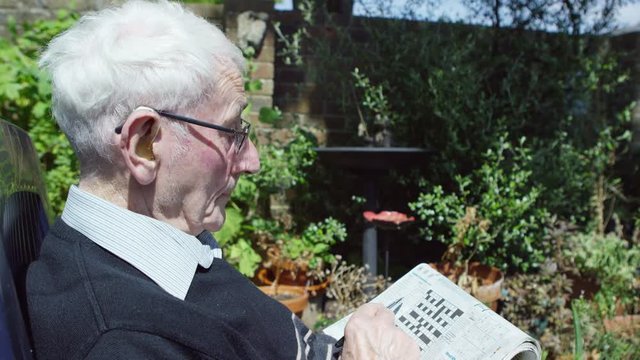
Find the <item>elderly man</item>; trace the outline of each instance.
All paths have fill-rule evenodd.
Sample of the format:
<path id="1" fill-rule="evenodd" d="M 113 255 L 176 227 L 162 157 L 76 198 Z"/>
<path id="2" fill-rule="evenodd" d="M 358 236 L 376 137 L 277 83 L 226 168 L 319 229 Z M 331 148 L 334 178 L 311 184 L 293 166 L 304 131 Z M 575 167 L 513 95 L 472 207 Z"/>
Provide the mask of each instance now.
<path id="1" fill-rule="evenodd" d="M 251 126 L 240 117 L 247 103 L 242 76 L 243 58 L 239 50 L 227 40 L 220 30 L 174 3 L 137 1 L 81 18 L 77 25 L 53 40 L 41 57 L 41 66 L 52 75 L 54 115 L 73 146 L 80 162 L 81 174 L 79 185 L 70 188 L 66 207 L 43 243 L 40 258 L 30 267 L 27 280 L 29 309 L 36 353 L 40 359 L 184 359 L 292 359 L 340 357 L 347 359 L 407 359 L 419 357 L 418 346 L 395 326 L 392 313 L 377 305 L 367 305 L 357 310 L 348 325 L 342 350 L 331 337 L 310 332 L 293 314 L 261 292 L 225 262 L 210 231 L 218 231 L 225 221 L 225 206 L 240 175 L 258 172 L 260 159 L 248 135 Z"/>

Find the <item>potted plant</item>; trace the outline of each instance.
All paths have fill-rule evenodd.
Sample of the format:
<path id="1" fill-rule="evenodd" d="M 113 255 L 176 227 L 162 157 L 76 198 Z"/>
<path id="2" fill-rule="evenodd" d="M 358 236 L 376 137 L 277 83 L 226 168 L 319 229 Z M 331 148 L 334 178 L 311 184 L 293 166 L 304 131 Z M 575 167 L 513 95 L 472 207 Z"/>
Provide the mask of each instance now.
<path id="1" fill-rule="evenodd" d="M 258 271 L 257 278 L 263 285 L 258 287 L 264 292 L 279 301 L 297 315 L 301 316 L 309 301 L 309 292 L 313 295 L 326 287 L 330 279 L 325 276 L 325 265 L 335 260 L 330 251 L 331 246 L 338 241 L 344 241 L 346 237 L 346 231 L 344 225 L 332 218 L 328 218 L 321 222 L 311 224 L 299 235 L 294 235 L 277 228 L 278 224 L 273 221 L 265 221 L 266 226 L 256 230 L 257 237 L 256 241 L 264 254 L 263 268 Z"/>
<path id="2" fill-rule="evenodd" d="M 480 296 L 486 292 L 499 297 L 503 277 L 500 271 L 526 272 L 541 266 L 548 254 L 543 239 L 549 216 L 547 211 L 537 202 L 542 190 L 528 180 L 532 174 L 527 165 L 532 161 L 530 151 L 524 147 L 524 138 L 515 146 L 511 145 L 506 134 L 497 140 L 495 146 L 484 153 L 485 162 L 468 176 L 456 178 L 457 190 L 446 193 L 442 186 L 433 186 L 430 191 L 421 193 L 416 201 L 409 204 L 410 209 L 416 214 L 422 225 L 420 231 L 427 240 L 436 240 L 447 245 L 441 264 L 435 267 L 474 295 Z M 497 303 L 491 299 L 494 309 Z M 471 260 L 481 260 L 481 264 Z"/>
<path id="3" fill-rule="evenodd" d="M 295 126 L 291 132 L 292 138 L 285 143 L 274 141 L 265 145 L 259 144 L 261 167 L 260 173 L 239 179 L 226 212 L 227 218 L 224 226 L 215 236 L 223 250 L 225 258 L 243 274 L 257 282 L 256 271 L 264 264 L 281 264 L 276 259 L 293 256 L 295 247 L 302 241 L 301 252 L 305 256 L 310 253 L 322 258 L 322 251 L 328 251 L 330 244 L 326 246 L 314 243 L 315 239 L 311 239 L 311 226 L 301 241 L 296 234 L 295 227 L 290 218 L 280 217 L 272 211 L 270 204 L 274 194 L 284 194 L 305 183 L 307 176 L 306 170 L 313 164 L 315 157 L 313 149 L 315 141 L 311 134 Z M 305 291 L 300 292 L 283 286 L 273 286 L 273 295 L 287 305 L 290 301 L 282 299 L 284 291 L 292 295 L 295 291 L 301 297 L 306 297 Z M 279 113 L 274 109 L 268 111 L 260 110 L 260 121 L 271 124 L 279 121 Z M 313 243 L 312 251 L 306 251 L 305 245 Z M 288 272 L 278 270 L 279 277 Z M 291 311 L 300 312 L 293 305 Z M 273 281 L 276 277 L 266 278 Z M 300 271 L 301 275 L 308 271 Z"/>
<path id="4" fill-rule="evenodd" d="M 340 255 L 337 255 L 330 265 L 329 273 L 331 274 L 332 280 L 327 287 L 326 294 L 327 298 L 330 299 L 325 310 L 323 322 L 325 323 L 323 327 L 341 318 L 354 311 L 360 306 L 368 302 L 387 288 L 390 283 L 389 279 L 379 275 L 372 277 L 368 270 L 364 266 L 347 263 Z"/>
<path id="5" fill-rule="evenodd" d="M 282 285 L 292 285 L 305 287 L 312 295 L 325 288 L 330 279 L 325 276 L 325 267 L 335 259 L 330 250 L 333 245 L 346 239 L 346 230 L 343 224 L 332 218 L 328 218 L 320 222 L 310 224 L 301 234 L 297 235 L 290 232 L 282 231 L 257 232 L 259 236 L 258 243 L 265 255 L 262 268 L 258 273 L 259 280 L 275 289 Z"/>
<path id="6" fill-rule="evenodd" d="M 305 288 L 300 286 L 286 285 L 280 285 L 276 286 L 275 283 L 270 286 L 259 286 L 259 289 L 285 306 L 293 313 L 302 318 L 303 311 L 307 308 L 309 300 L 309 295 Z"/>
<path id="7" fill-rule="evenodd" d="M 615 233 L 601 234 L 597 233 L 578 233 L 566 239 L 563 256 L 574 265 L 581 277 L 594 277 L 598 282 L 599 288 L 593 297 L 603 321 L 605 328 L 609 331 L 618 331 L 632 329 L 640 329 L 640 301 L 638 300 L 640 293 L 640 248 L 636 245 L 630 243 Z"/>
<path id="8" fill-rule="evenodd" d="M 486 219 L 479 218 L 476 207 L 466 207 L 464 216 L 457 221 L 454 227 L 455 236 L 448 246 L 439 263 L 431 263 L 430 265 L 472 295 L 495 311 L 497 310 L 498 302 L 502 295 L 503 276 L 501 271 L 495 267 L 471 261 L 480 245 L 489 241 L 488 232 L 491 223 Z M 471 251 L 466 254 L 462 251 L 467 247 L 471 247 Z"/>

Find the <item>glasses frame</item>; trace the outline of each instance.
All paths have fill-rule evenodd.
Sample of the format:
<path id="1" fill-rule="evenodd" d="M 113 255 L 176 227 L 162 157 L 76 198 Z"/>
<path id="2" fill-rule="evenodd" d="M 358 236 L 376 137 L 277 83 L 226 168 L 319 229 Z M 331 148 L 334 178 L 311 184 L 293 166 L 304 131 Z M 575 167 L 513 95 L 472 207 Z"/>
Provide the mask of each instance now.
<path id="1" fill-rule="evenodd" d="M 236 154 L 241 150 L 246 138 L 248 135 L 251 127 L 250 123 L 241 118 L 241 130 L 238 130 L 205 122 L 185 116 L 176 114 L 162 110 L 158 110 L 153 108 L 149 108 L 164 117 L 212 129 L 230 134 L 234 136 L 234 143 L 236 146 Z M 115 128 L 116 134 L 120 134 L 124 125 L 124 124 Z"/>

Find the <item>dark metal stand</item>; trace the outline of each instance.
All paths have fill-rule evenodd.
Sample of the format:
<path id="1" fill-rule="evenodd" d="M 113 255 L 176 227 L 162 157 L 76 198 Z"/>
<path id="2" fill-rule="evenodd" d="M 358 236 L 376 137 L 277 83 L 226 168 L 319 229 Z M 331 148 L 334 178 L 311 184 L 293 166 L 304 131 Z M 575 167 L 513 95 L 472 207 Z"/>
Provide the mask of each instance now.
<path id="1" fill-rule="evenodd" d="M 377 228 L 374 223 L 366 222 L 363 234 L 362 252 L 363 258 L 363 262 L 370 274 L 377 275 Z M 378 207 L 377 178 L 377 174 L 370 172 L 367 176 L 364 184 L 365 210 L 375 211 Z"/>
<path id="2" fill-rule="evenodd" d="M 389 276 L 389 238 L 388 234 L 384 234 L 383 240 L 384 238 L 385 256 L 385 268 L 384 272 L 385 278 L 386 280 Z"/>

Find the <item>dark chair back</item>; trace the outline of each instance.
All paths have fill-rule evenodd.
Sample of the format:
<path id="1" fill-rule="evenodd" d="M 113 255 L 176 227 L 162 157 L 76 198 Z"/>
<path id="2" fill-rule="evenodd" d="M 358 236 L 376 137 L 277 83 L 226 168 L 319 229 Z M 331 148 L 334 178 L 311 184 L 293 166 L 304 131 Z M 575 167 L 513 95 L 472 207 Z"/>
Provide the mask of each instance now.
<path id="1" fill-rule="evenodd" d="M 48 206 L 43 178 L 40 171 L 38 159 L 31 141 L 24 131 L 0 118 L 0 282 L 0 360 L 9 359 L 32 359 L 33 355 L 29 334 L 29 329 L 25 291 L 25 280 L 28 265 L 37 257 L 43 239 L 49 227 Z"/>

